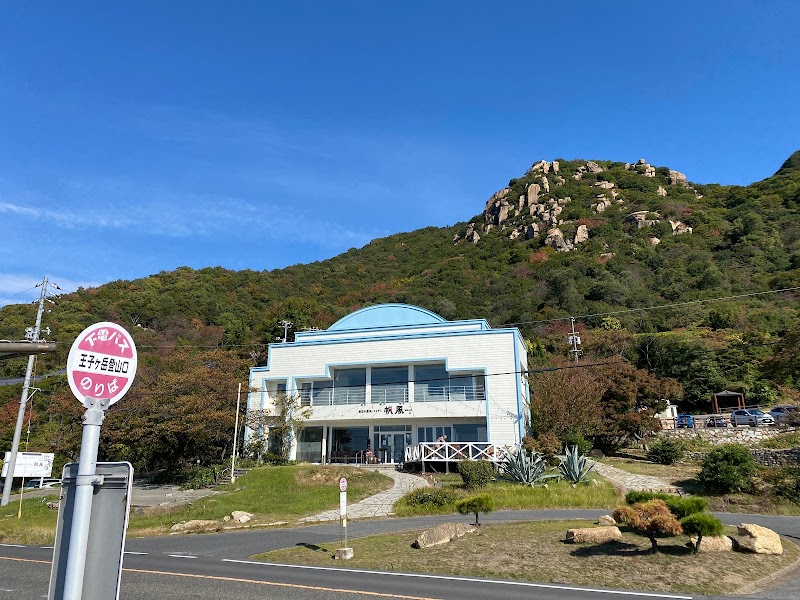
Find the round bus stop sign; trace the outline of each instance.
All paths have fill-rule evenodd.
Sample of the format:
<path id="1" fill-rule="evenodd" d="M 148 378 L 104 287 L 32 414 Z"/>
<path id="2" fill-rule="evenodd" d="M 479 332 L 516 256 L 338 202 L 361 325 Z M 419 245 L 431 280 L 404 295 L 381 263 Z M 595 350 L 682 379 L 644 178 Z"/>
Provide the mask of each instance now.
<path id="1" fill-rule="evenodd" d="M 137 353 L 132 337 L 122 326 L 110 322 L 101 322 L 86 328 L 73 343 L 67 359 L 67 371 L 70 387 L 74 395 L 82 402 L 87 398 L 108 400 L 109 406 L 119 400 L 129 389 L 133 381 L 137 366 Z"/>
<path id="2" fill-rule="evenodd" d="M 347 489 L 347 479 L 343 477 L 339 480 L 339 484 L 340 490 L 341 492 L 345 492 Z"/>

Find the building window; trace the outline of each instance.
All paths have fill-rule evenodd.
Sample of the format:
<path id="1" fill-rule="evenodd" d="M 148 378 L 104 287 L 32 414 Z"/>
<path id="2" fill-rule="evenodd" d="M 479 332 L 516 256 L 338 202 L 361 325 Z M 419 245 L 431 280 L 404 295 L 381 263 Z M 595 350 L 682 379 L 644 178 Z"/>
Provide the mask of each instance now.
<path id="1" fill-rule="evenodd" d="M 408 367 L 388 367 L 372 368 L 371 375 L 371 403 L 392 404 L 404 403 L 408 401 Z"/>
<path id="2" fill-rule="evenodd" d="M 443 363 L 439 365 L 423 365 L 415 367 L 414 400 L 418 402 L 451 401 L 485 401 L 485 378 L 483 374 L 471 374 L 450 376 Z"/>
<path id="3" fill-rule="evenodd" d="M 318 463 L 322 461 L 322 451 L 323 431 L 323 427 L 307 427 L 300 430 L 298 437 L 297 460 L 301 461 Z"/>
<path id="4" fill-rule="evenodd" d="M 301 384 L 300 398 L 301 402 L 301 406 L 311 406 L 330 405 L 332 402 L 332 390 L 333 382 L 329 380 L 324 381 L 319 381 L 305 382 Z"/>
<path id="5" fill-rule="evenodd" d="M 418 442 L 435 442 L 443 435 L 447 436 L 448 441 L 453 441 L 452 436 L 452 428 L 449 426 L 431 426 L 427 427 L 417 427 L 418 437 Z"/>
<path id="6" fill-rule="evenodd" d="M 356 459 L 359 455 L 365 452 L 369 446 L 369 427 L 343 427 L 341 428 L 331 428 L 331 461 L 342 461 L 346 462 L 352 459 Z"/>
<path id="7" fill-rule="evenodd" d="M 452 441 L 459 442 L 487 442 L 487 429 L 485 424 L 457 424 L 453 426 L 454 437 Z"/>
<path id="8" fill-rule="evenodd" d="M 356 369 L 338 369 L 334 371 L 333 386 L 333 404 L 363 404 L 366 399 L 366 368 L 358 368 Z"/>

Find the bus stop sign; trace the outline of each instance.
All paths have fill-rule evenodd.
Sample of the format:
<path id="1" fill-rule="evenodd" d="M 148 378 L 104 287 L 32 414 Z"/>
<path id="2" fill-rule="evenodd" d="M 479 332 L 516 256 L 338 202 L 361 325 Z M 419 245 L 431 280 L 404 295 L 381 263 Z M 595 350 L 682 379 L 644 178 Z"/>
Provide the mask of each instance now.
<path id="1" fill-rule="evenodd" d="M 137 366 L 137 353 L 132 337 L 122 326 L 110 322 L 99 322 L 85 329 L 73 343 L 67 359 L 67 371 L 70 387 L 75 397 L 83 403 L 86 398 L 107 400 L 109 406 L 119 400 L 129 389 L 133 381 Z"/>

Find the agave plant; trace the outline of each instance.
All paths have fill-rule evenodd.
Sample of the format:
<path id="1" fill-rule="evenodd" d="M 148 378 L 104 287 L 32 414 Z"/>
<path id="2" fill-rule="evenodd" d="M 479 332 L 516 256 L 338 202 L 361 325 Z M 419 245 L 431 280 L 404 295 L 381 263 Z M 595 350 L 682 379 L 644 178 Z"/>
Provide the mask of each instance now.
<path id="1" fill-rule="evenodd" d="M 543 455 L 535 451 L 528 452 L 524 448 L 520 448 L 514 453 L 509 453 L 506 462 L 501 464 L 501 468 L 504 476 L 508 479 L 512 481 L 531 486 L 541 483 L 551 478 L 558 477 L 558 475 L 550 474 L 546 474 L 547 467 L 547 463 Z"/>
<path id="2" fill-rule="evenodd" d="M 565 448 L 565 456 L 560 458 L 559 470 L 562 477 L 569 481 L 574 485 L 588 481 L 588 476 L 595 465 L 588 465 L 588 458 L 579 454 L 577 446 L 565 447 Z"/>

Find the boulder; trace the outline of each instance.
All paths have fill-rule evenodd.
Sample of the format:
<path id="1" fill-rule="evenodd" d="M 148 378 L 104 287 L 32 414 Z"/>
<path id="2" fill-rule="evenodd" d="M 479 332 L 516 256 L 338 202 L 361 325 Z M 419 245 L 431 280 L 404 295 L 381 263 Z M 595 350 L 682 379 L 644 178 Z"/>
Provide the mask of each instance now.
<path id="1" fill-rule="evenodd" d="M 617 524 L 615 520 L 612 516 L 608 515 L 604 515 L 599 518 L 599 525 L 602 526 L 616 526 Z"/>
<path id="2" fill-rule="evenodd" d="M 568 529 L 566 533 L 566 542 L 571 543 L 595 543 L 618 542 L 622 541 L 622 534 L 618 527 L 614 526 L 601 526 L 602 527 Z"/>
<path id="3" fill-rule="evenodd" d="M 231 518 L 234 522 L 241 523 L 245 523 L 251 520 L 254 515 L 250 513 L 243 511 L 233 511 L 231 514 Z"/>
<path id="4" fill-rule="evenodd" d="M 679 221 L 675 221 L 669 220 L 669 222 L 672 228 L 673 235 L 678 235 L 686 233 L 692 234 L 693 228 L 688 226 L 683 223 Z"/>
<path id="5" fill-rule="evenodd" d="M 613 182 L 605 181 L 595 182 L 595 186 L 598 187 L 602 189 L 611 189 L 615 187 L 615 185 Z"/>
<path id="6" fill-rule="evenodd" d="M 187 532 L 219 529 L 220 523 L 214 520 L 191 520 L 184 522 L 175 524 L 170 529 L 171 532 Z"/>
<path id="7" fill-rule="evenodd" d="M 738 534 L 737 541 L 740 548 L 752 552 L 760 554 L 770 554 L 781 555 L 783 550 L 779 535 L 770 529 L 754 524 L 742 524 L 738 526 Z M 701 544 L 701 550 L 704 548 L 705 540 Z"/>
<path id="8" fill-rule="evenodd" d="M 656 193 L 660 196 L 664 197 L 667 195 L 667 191 L 661 186 L 660 185 L 656 191 Z"/>
<path id="9" fill-rule="evenodd" d="M 436 526 L 431 529 L 423 531 L 417 538 L 412 546 L 419 549 L 447 543 L 452 540 L 475 531 L 475 526 L 462 523 L 445 523 Z"/>
<path id="10" fill-rule="evenodd" d="M 553 173 L 557 174 L 559 172 L 560 164 L 559 166 L 559 161 L 553 161 L 552 163 L 552 167 Z M 562 182 L 563 184 L 563 179 Z"/>
<path id="11" fill-rule="evenodd" d="M 588 229 L 586 225 L 579 225 L 577 229 L 574 241 L 575 244 L 581 243 L 589 239 Z"/>
<path id="12" fill-rule="evenodd" d="M 537 183 L 533 183 L 528 186 L 527 190 L 528 206 L 533 205 L 538 202 L 539 192 L 541 191 L 541 187 Z"/>
<path id="13" fill-rule="evenodd" d="M 565 241 L 562 231 L 556 227 L 549 230 L 547 233 L 545 241 L 545 245 L 559 251 L 567 251 L 571 249 Z"/>
<path id="14" fill-rule="evenodd" d="M 586 170 L 592 173 L 597 173 L 602 172 L 605 170 L 603 168 L 599 166 L 596 162 L 592 161 L 587 161 L 586 166 Z"/>
<path id="15" fill-rule="evenodd" d="M 699 550 L 699 552 L 726 552 L 733 551 L 734 546 L 733 541 L 729 536 L 724 535 L 720 536 L 707 536 L 702 538 Z M 697 536 L 691 536 L 690 540 L 693 546 L 696 546 L 697 540 Z"/>
<path id="16" fill-rule="evenodd" d="M 649 240 L 651 246 L 656 246 L 661 242 L 660 238 L 653 236 L 654 237 L 650 237 Z"/>
<path id="17" fill-rule="evenodd" d="M 550 191 L 550 186 L 548 181 L 546 177 L 542 176 L 542 188 L 545 193 L 549 193 Z"/>
<path id="18" fill-rule="evenodd" d="M 687 186 L 687 179 L 685 175 L 681 173 L 676 170 L 669 170 L 669 183 L 672 185 L 676 185 Z"/>
<path id="19" fill-rule="evenodd" d="M 498 225 L 502 224 L 508 217 L 510 210 L 510 204 L 504 200 L 499 206 L 499 210 L 495 218 L 495 224 Z"/>
<path id="20" fill-rule="evenodd" d="M 539 228 L 538 223 L 534 223 L 529 225 L 525 229 L 525 239 L 528 240 L 532 239 L 538 236 L 539 232 Z"/>
<path id="21" fill-rule="evenodd" d="M 542 160 L 532 165 L 530 171 L 540 171 L 544 173 L 548 172 L 550 168 L 550 162 Z"/>

